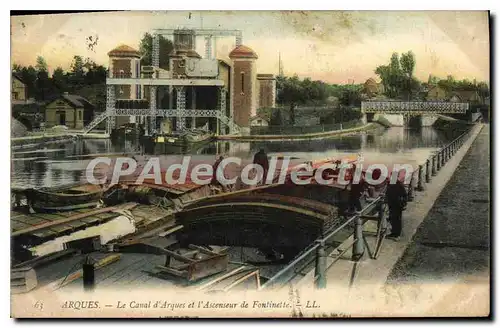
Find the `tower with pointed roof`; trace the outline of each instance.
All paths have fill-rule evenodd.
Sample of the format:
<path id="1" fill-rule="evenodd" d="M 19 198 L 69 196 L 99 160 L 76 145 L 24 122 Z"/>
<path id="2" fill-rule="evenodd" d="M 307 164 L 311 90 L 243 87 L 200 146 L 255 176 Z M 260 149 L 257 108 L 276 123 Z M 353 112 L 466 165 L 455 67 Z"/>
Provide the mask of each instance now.
<path id="1" fill-rule="evenodd" d="M 140 52 L 128 45 L 122 44 L 108 52 L 109 62 L 109 78 L 136 78 L 140 77 Z M 139 86 L 133 84 L 131 85 L 116 85 L 115 90 L 116 100 L 139 99 L 141 98 L 141 91 Z M 135 122 L 135 118 L 126 116 L 124 117 L 117 117 L 116 124 L 119 126 L 125 123 L 131 122 Z"/>
<path id="2" fill-rule="evenodd" d="M 232 91 L 233 113 L 234 122 L 240 126 L 240 127 L 249 129 L 250 116 L 251 117 L 256 115 L 258 95 L 256 85 L 257 80 L 256 73 L 256 60 L 258 57 L 256 53 L 250 48 L 243 45 L 239 45 L 230 52 L 229 57 L 233 63 L 233 68 L 232 75 L 234 86 Z"/>

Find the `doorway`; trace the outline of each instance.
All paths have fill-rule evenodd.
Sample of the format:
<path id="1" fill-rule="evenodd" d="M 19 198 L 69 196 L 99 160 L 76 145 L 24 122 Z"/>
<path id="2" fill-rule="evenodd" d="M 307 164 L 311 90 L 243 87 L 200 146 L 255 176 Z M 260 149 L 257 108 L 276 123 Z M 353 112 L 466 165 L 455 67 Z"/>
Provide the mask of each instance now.
<path id="1" fill-rule="evenodd" d="M 64 111 L 60 111 L 58 112 L 59 118 L 59 125 L 65 126 L 66 124 L 66 112 Z"/>

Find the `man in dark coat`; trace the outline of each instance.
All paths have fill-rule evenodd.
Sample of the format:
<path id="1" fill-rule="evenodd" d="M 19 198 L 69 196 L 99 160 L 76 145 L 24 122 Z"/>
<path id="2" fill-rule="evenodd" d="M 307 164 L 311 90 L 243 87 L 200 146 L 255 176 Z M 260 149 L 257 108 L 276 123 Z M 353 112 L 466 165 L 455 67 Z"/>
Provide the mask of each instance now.
<path id="1" fill-rule="evenodd" d="M 260 149 L 258 153 L 256 153 L 253 160 L 253 164 L 257 164 L 261 166 L 263 169 L 263 175 L 261 183 L 264 184 L 266 180 L 267 174 L 269 167 L 269 161 L 267 155 L 264 150 L 265 149 Z"/>
<path id="2" fill-rule="evenodd" d="M 397 240 L 400 238 L 402 229 L 402 213 L 406 206 L 407 200 L 407 193 L 406 189 L 401 181 L 397 179 L 396 183 L 389 183 L 387 187 L 386 194 L 386 201 L 388 205 L 389 209 L 389 221 L 391 224 L 391 234 L 387 237 L 389 238 Z"/>

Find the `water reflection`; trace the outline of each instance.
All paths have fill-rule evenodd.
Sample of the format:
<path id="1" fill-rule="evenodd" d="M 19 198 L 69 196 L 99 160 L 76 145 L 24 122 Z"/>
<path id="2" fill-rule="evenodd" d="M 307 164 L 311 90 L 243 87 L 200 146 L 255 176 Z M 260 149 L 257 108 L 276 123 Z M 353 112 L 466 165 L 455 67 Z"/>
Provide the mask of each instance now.
<path id="1" fill-rule="evenodd" d="M 394 127 L 386 130 L 354 135 L 324 139 L 296 141 L 277 141 L 247 142 L 221 141 L 211 143 L 204 146 L 189 150 L 186 154 L 197 155 L 208 158 L 220 154 L 245 158 L 251 158 L 259 149 L 263 149 L 270 155 L 277 154 L 308 159 L 317 159 L 361 152 L 367 160 L 400 163 L 424 162 L 432 151 L 456 137 L 461 131 L 444 133 L 431 127 L 424 127 L 417 129 L 407 129 L 400 127 Z M 139 145 L 133 140 L 123 140 L 117 144 L 105 139 L 94 140 L 81 140 L 64 144 L 51 145 L 43 149 L 32 149 L 13 152 L 11 179 L 13 187 L 30 187 L 53 186 L 74 182 L 83 181 L 85 169 L 91 158 L 82 155 L 137 152 Z M 180 153 L 179 149 L 164 149 L 161 153 L 165 158 L 170 154 Z"/>

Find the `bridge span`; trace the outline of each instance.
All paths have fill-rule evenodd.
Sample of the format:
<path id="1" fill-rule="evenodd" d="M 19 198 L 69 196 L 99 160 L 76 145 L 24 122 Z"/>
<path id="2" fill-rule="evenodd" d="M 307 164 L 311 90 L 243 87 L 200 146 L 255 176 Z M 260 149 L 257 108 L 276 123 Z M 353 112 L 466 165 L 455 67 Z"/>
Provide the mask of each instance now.
<path id="1" fill-rule="evenodd" d="M 365 123 L 375 120 L 381 116 L 388 120 L 392 125 L 399 126 L 405 126 L 409 125 L 410 121 L 416 119 L 420 119 L 420 125 L 425 126 L 430 126 L 436 121 L 437 115 L 446 114 L 466 114 L 470 108 L 468 103 L 433 101 L 395 101 L 387 100 L 385 101 L 363 101 L 361 104 L 362 120 Z"/>

